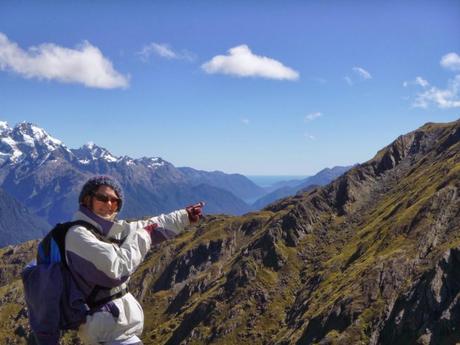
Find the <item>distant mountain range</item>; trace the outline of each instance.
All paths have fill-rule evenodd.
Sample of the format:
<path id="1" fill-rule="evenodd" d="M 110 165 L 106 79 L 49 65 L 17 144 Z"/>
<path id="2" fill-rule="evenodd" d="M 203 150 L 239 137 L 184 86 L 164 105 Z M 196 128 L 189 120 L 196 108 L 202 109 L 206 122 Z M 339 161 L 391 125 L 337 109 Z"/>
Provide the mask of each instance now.
<path id="1" fill-rule="evenodd" d="M 134 159 L 127 156 L 116 157 L 107 150 L 92 143 L 85 145 L 78 149 L 69 149 L 60 141 L 47 134 L 45 130 L 29 123 L 20 123 L 12 129 L 4 121 L 0 125 L 0 186 L 36 214 L 52 224 L 69 219 L 77 207 L 77 197 L 82 185 L 87 178 L 95 174 L 106 174 L 116 177 L 122 184 L 126 193 L 125 207 L 120 216 L 128 218 L 171 211 L 201 200 L 207 203 L 207 212 L 220 213 L 241 214 L 250 210 L 250 206 L 244 203 L 240 198 L 253 197 L 264 194 L 263 190 L 242 175 L 228 175 L 218 172 L 209 173 L 188 168 L 178 169 L 168 162 L 158 157 Z"/>
<path id="2" fill-rule="evenodd" d="M 219 188 L 221 188 L 231 192 L 244 201 L 266 194 L 266 190 L 252 182 L 250 179 L 240 174 L 228 174 L 218 171 L 209 172 L 200 170 L 196 170 L 188 167 L 179 167 L 178 169 L 186 176 L 190 184 L 194 185 L 205 184 Z"/>
<path id="3" fill-rule="evenodd" d="M 304 190 L 313 186 L 322 186 L 328 184 L 336 178 L 344 173 L 352 167 L 341 167 L 337 166 L 332 168 L 326 168 L 317 173 L 316 175 L 308 177 L 302 180 L 296 181 L 286 181 L 283 186 L 267 194 L 255 201 L 252 205 L 254 209 L 260 209 L 282 198 L 294 195 L 298 192 Z"/>
<path id="4" fill-rule="evenodd" d="M 267 193 L 266 189 L 260 187 L 241 174 L 227 174 L 218 171 L 208 172 L 186 167 L 177 168 L 172 164 L 159 157 L 144 157 L 136 159 L 127 156 L 117 157 L 104 148 L 92 143 L 87 144 L 77 149 L 70 149 L 61 141 L 51 136 L 43 129 L 33 124 L 25 122 L 18 124 L 12 128 L 5 122 L 0 122 L 0 187 L 18 202 L 32 215 L 42 218 L 46 223 L 53 224 L 71 219 L 77 207 L 77 198 L 82 185 L 93 174 L 105 174 L 113 176 L 119 180 L 124 187 L 126 201 L 119 217 L 132 218 L 168 212 L 201 200 L 206 202 L 205 212 L 211 214 L 221 213 L 239 215 L 262 207 L 278 198 L 294 194 L 308 181 L 300 181 L 296 188 L 275 192 L 251 206 L 246 201 L 259 199 Z M 331 181 L 339 172 L 338 168 L 331 170 L 338 173 L 320 179 L 323 184 Z M 7 223 L 15 222 L 11 214 L 5 214 L 0 208 L 0 216 L 4 219 L 10 218 Z M 3 203 L 9 203 L 10 199 L 4 198 Z M 37 236 L 32 231 L 30 236 Z"/>
<path id="5" fill-rule="evenodd" d="M 261 211 L 238 216 L 212 215 L 190 231 L 152 250 L 130 281 L 130 291 L 136 296 L 147 313 L 142 340 L 146 344 L 236 344 L 303 345 L 310 344 L 423 345 L 452 345 L 460 343 L 460 166 L 460 121 L 443 124 L 429 123 L 414 131 L 401 136 L 380 151 L 369 161 L 355 166 L 329 184 L 273 203 Z M 0 331 L 9 344 L 26 344 L 30 336 L 18 271 L 32 255 L 37 242 L 28 242 L 11 248 L 0 249 Z M 80 344 L 73 332 L 64 338 L 63 345 Z"/>

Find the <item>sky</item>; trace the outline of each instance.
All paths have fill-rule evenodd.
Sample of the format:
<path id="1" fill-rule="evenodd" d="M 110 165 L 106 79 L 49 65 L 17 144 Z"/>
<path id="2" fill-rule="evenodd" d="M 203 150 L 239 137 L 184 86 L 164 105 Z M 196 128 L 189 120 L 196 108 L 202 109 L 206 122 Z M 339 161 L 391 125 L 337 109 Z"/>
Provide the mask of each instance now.
<path id="1" fill-rule="evenodd" d="M 324 168 L 365 162 L 400 135 L 416 129 L 427 122 L 450 122 L 460 118 L 460 0 L 369 1 L 252 1 L 17 1 L 1 0 L 0 5 L 0 121 L 7 121 L 10 126 L 25 121 L 36 124 L 73 149 L 92 141 L 118 156 L 143 157 L 160 157 L 176 166 L 187 166 L 202 170 L 251 175 L 311 175 Z"/>

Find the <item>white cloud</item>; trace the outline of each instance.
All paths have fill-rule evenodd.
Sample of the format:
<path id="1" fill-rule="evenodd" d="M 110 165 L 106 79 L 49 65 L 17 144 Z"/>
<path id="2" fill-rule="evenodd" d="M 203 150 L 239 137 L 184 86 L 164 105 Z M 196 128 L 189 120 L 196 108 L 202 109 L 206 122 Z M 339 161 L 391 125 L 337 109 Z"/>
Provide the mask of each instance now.
<path id="1" fill-rule="evenodd" d="M 27 78 L 32 78 L 52 80 L 68 83 L 79 83 L 89 87 L 108 89 L 129 87 L 129 76 L 125 76 L 116 71 L 113 67 L 111 61 L 104 57 L 100 50 L 86 41 L 74 49 L 66 48 L 50 43 L 46 43 L 24 50 L 15 43 L 10 41 L 7 36 L 0 32 L 0 70 L 12 71 Z"/>
<path id="2" fill-rule="evenodd" d="M 175 51 L 171 48 L 169 44 L 163 43 L 157 43 L 153 42 L 143 47 L 143 49 L 136 54 L 140 55 L 143 61 L 147 61 L 152 54 L 155 54 L 161 57 L 168 59 L 177 59 L 184 60 L 193 61 L 195 58 L 194 54 L 185 50 L 181 51 L 180 53 Z"/>
<path id="3" fill-rule="evenodd" d="M 353 69 L 352 69 L 361 79 L 365 80 L 372 79 L 372 77 L 370 73 L 361 67 L 353 67 Z"/>
<path id="4" fill-rule="evenodd" d="M 165 58 L 170 59 L 177 59 L 178 55 L 166 44 L 161 44 L 153 43 L 149 46 L 147 46 L 147 49 L 151 49 L 158 55 Z"/>
<path id="5" fill-rule="evenodd" d="M 448 81 L 448 85 L 446 89 L 440 89 L 436 87 L 431 87 L 423 92 L 417 94 L 416 98 L 412 105 L 414 107 L 423 108 L 427 108 L 431 105 L 434 105 L 440 108 L 446 109 L 451 108 L 456 108 L 460 107 L 460 75 L 456 75 L 454 78 Z"/>
<path id="6" fill-rule="evenodd" d="M 297 80 L 299 77 L 299 73 L 291 68 L 285 66 L 279 61 L 264 56 L 260 56 L 253 54 L 247 45 L 241 45 L 230 49 L 228 55 L 218 55 L 214 57 L 209 61 L 205 63 L 201 66 L 204 71 L 209 74 L 220 73 L 229 75 L 233 75 L 241 77 L 260 77 L 281 80 Z"/>
<path id="7" fill-rule="evenodd" d="M 404 87 L 407 87 L 411 85 L 416 85 L 420 86 L 424 88 L 428 87 L 430 85 L 428 81 L 423 78 L 419 76 L 417 76 L 414 81 L 404 81 L 403 84 Z"/>
<path id="8" fill-rule="evenodd" d="M 429 82 L 421 77 L 417 76 L 415 80 L 415 84 L 421 86 L 421 87 L 425 87 L 429 86 Z"/>
<path id="9" fill-rule="evenodd" d="M 246 125 L 248 125 L 250 122 L 250 120 L 246 118 L 242 118 L 244 119 L 241 119 L 241 122 Z"/>
<path id="10" fill-rule="evenodd" d="M 305 116 L 305 122 L 309 122 L 314 120 L 322 116 L 322 113 L 320 112 L 313 112 L 315 113 L 311 113 Z"/>
<path id="11" fill-rule="evenodd" d="M 440 63 L 442 67 L 455 71 L 460 71 L 460 56 L 457 54 L 453 52 L 447 54 L 442 57 Z"/>
<path id="12" fill-rule="evenodd" d="M 349 86 L 353 86 L 355 83 L 368 80 L 372 78 L 371 74 L 366 70 L 364 68 L 356 66 L 352 68 L 353 74 L 352 76 L 348 75 L 344 76 L 344 80 L 346 81 Z"/>

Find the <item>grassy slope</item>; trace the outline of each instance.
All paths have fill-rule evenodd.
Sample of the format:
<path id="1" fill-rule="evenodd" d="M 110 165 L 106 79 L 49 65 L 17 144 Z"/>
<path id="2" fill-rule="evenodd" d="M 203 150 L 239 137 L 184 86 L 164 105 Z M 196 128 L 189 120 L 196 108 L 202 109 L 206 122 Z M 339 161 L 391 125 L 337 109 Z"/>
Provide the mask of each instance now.
<path id="1" fill-rule="evenodd" d="M 322 189 L 285 200 L 273 209 L 238 217 L 214 216 L 199 228 L 162 245 L 153 252 L 132 278 L 133 293 L 142 300 L 145 313 L 145 327 L 143 338 L 144 344 L 173 344 L 187 339 L 187 344 L 258 344 L 293 343 L 306 338 L 306 330 L 317 322 L 325 327 L 324 337 L 330 344 L 367 344 L 388 309 L 388 303 L 407 290 L 414 279 L 430 268 L 446 249 L 460 245 L 459 232 L 435 233 L 440 221 L 436 203 L 454 188 L 459 189 L 460 171 L 459 142 L 435 160 L 435 152 L 430 152 L 408 168 L 400 167 L 404 173 L 393 179 L 390 175 L 384 179 L 385 190 L 374 188 L 364 204 L 349 202 L 346 214 L 331 206 Z M 0 338 L 24 343 L 24 337 L 13 332 L 20 325 L 25 325 L 19 281 L 0 288 Z M 201 263 L 182 280 L 175 280 L 170 290 L 156 286 L 165 269 L 178 259 L 190 257 L 200 245 L 208 246 L 217 241 L 222 241 L 219 259 Z M 300 219 L 299 224 L 307 228 L 295 247 L 286 243 L 282 226 L 292 214 Z M 257 245 L 268 233 L 273 233 L 275 238 L 272 250 L 283 263 L 280 267 L 271 267 L 264 262 L 264 254 Z M 328 316 L 343 313 L 350 316 L 349 322 L 332 326 L 324 323 Z M 392 268 L 398 273 L 388 281 L 399 286 L 381 286 L 381 277 L 388 275 Z M 175 311 L 167 311 L 180 293 L 187 296 Z M 370 178 L 361 183 L 372 185 L 382 182 L 379 178 Z M 424 131 L 443 130 L 441 125 L 427 125 Z M 379 160 L 384 152 L 380 152 L 373 160 Z M 438 140 L 446 140 L 447 131 Z M 357 174 L 356 167 L 349 174 Z"/>
<path id="2" fill-rule="evenodd" d="M 396 180 L 389 192 L 373 200 L 372 208 L 356 212 L 359 216 L 357 222 L 340 215 L 322 215 L 325 219 L 317 223 L 317 227 L 313 233 L 304 237 L 296 248 L 287 247 L 281 240 L 276 243 L 277 248 L 286 260 L 286 264 L 278 272 L 267 267 L 249 256 L 245 264 L 255 272 L 253 279 L 237 290 L 230 300 L 222 300 L 221 295 L 233 263 L 242 261 L 242 255 L 237 253 L 224 263 L 218 262 L 221 274 L 213 276 L 210 269 L 206 271 L 215 281 L 214 286 L 203 293 L 194 293 L 179 314 L 168 315 L 163 312 L 167 307 L 166 297 L 175 295 L 170 291 L 153 293 L 151 301 L 144 301 L 147 310 L 148 319 L 159 321 L 150 323 L 145 338 L 146 343 L 165 343 L 187 314 L 206 301 L 218 301 L 208 321 L 200 323 L 194 328 L 196 341 L 191 343 L 206 343 L 210 334 L 225 328 L 228 332 L 211 341 L 216 344 L 269 343 L 284 339 L 292 342 L 300 338 L 309 320 L 328 313 L 342 301 L 353 311 L 353 322 L 341 331 L 333 330 L 326 337 L 332 342 L 341 338 L 354 343 L 368 343 L 373 331 L 373 326 L 380 321 L 386 309 L 389 296 L 382 296 L 383 289 L 367 288 L 367 277 L 371 285 L 376 283 L 376 276 L 384 270 L 385 265 L 405 266 L 410 262 L 418 263 L 394 293 L 392 299 L 409 287 L 409 282 L 427 269 L 448 248 L 458 246 L 460 237 L 456 232 L 449 234 L 420 261 L 421 245 L 420 239 L 435 226 L 438 219 L 425 210 L 439 194 L 454 185 L 458 188 L 460 170 L 457 144 L 444 155 L 451 158 L 432 161 L 429 165 L 423 158 L 401 179 Z M 240 253 L 272 224 L 276 222 L 291 210 L 286 209 L 275 215 L 266 215 L 267 226 L 259 228 L 253 237 L 243 237 Z M 308 305 L 292 324 L 286 325 L 287 314 L 297 298 L 297 302 Z M 243 218 L 232 218 L 217 228 L 218 236 L 222 236 L 222 228 L 238 229 L 236 224 L 251 220 L 249 215 L 247 220 Z M 254 299 L 255 291 L 264 291 L 269 297 L 269 302 L 260 310 L 260 303 Z M 310 292 L 301 285 L 317 276 L 321 276 L 321 282 Z M 184 239 L 187 248 L 196 247 L 200 239 Z M 327 226 L 327 236 L 321 236 L 323 226 Z M 423 217 L 413 226 L 414 220 L 423 213 Z M 363 293 L 370 293 L 374 296 L 363 298 Z M 203 279 L 201 274 L 192 278 L 198 280 Z"/>

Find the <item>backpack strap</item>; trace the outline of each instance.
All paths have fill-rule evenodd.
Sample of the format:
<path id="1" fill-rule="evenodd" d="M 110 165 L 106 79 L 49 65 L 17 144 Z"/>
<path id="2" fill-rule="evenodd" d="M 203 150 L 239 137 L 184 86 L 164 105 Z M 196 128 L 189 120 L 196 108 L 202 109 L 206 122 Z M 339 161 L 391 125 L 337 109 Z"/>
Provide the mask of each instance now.
<path id="1" fill-rule="evenodd" d="M 91 293 L 86 299 L 88 306 L 92 309 L 99 307 L 115 299 L 117 299 L 122 297 L 127 293 L 129 292 L 128 287 L 124 287 L 118 291 L 111 294 L 111 289 L 96 285 L 93 289 Z M 109 295 L 98 300 L 96 300 L 96 296 L 102 291 L 106 291 L 107 294 Z"/>
<path id="2" fill-rule="evenodd" d="M 103 305 L 112 300 L 119 298 L 123 296 L 128 292 L 128 288 L 120 286 L 113 288 L 107 288 L 102 286 L 96 285 L 86 299 L 88 306 L 92 309 L 96 308 Z M 104 242 L 109 243 L 115 244 L 119 246 L 123 243 L 123 239 L 110 239 L 103 236 L 94 225 L 90 223 L 83 220 L 78 220 L 76 221 L 64 223 L 67 228 L 66 232 L 72 227 L 78 225 L 84 227 L 88 230 L 92 232 L 95 237 L 99 240 Z M 105 296 L 100 299 L 95 299 L 102 291 Z M 63 248 L 65 254 L 65 247 L 60 245 L 60 248 Z M 65 233 L 63 236 L 65 237 Z"/>
<path id="3" fill-rule="evenodd" d="M 68 267 L 67 264 L 65 252 L 66 252 L 65 247 L 65 241 L 66 235 L 68 231 L 72 226 L 72 222 L 67 222 L 65 223 L 58 223 L 52 230 L 49 235 L 55 241 L 58 246 L 60 254 L 62 264 L 66 267 Z"/>
<path id="4" fill-rule="evenodd" d="M 121 245 L 124 241 L 123 239 L 119 239 L 109 238 L 104 237 L 94 225 L 90 223 L 83 220 L 76 220 L 78 221 L 69 222 L 71 225 L 72 223 L 71 227 L 77 225 L 83 226 L 84 227 L 88 230 L 89 230 L 101 241 L 119 245 Z"/>
<path id="5" fill-rule="evenodd" d="M 58 246 L 62 263 L 67 267 L 66 252 L 65 243 L 65 239 L 68 232 L 70 228 L 76 225 L 82 226 L 91 231 L 94 235 L 98 236 L 98 232 L 94 225 L 84 221 L 71 221 L 73 222 L 58 223 L 52 230 L 50 234 Z M 99 236 L 98 239 L 102 240 L 101 236 Z"/>
<path id="6" fill-rule="evenodd" d="M 56 242 L 58 244 L 62 260 L 66 266 L 67 264 L 65 259 L 64 261 L 65 255 L 65 238 L 68 231 L 71 227 L 76 226 L 81 226 L 85 228 L 91 232 L 98 240 L 109 243 L 120 245 L 123 243 L 123 239 L 109 239 L 103 236 L 96 227 L 92 224 L 83 220 L 75 220 L 77 221 L 72 221 L 58 224 L 53 228 L 52 232 L 52 236 Z"/>

